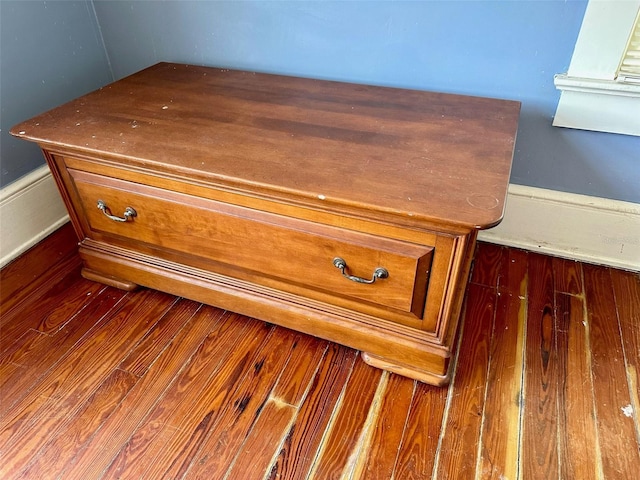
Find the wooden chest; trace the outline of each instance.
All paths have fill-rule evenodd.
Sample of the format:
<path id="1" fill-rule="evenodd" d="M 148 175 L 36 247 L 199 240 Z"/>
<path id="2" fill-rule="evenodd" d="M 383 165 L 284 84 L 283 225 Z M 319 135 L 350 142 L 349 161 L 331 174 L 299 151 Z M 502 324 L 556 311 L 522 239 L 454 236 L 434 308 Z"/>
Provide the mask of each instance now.
<path id="1" fill-rule="evenodd" d="M 361 350 L 366 363 L 433 384 L 446 383 L 477 230 L 498 224 L 503 214 L 519 113 L 517 102 L 397 89 L 162 63 L 126 78 L 14 127 L 10 133 L 41 145 L 79 237 L 84 277 L 129 290 L 141 285 L 197 300 L 334 341 Z"/>

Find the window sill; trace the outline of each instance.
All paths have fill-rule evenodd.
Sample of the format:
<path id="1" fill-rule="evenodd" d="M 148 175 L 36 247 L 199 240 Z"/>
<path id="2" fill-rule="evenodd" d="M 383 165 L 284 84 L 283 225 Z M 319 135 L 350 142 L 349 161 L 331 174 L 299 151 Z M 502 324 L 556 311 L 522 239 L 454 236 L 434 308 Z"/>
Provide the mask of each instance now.
<path id="1" fill-rule="evenodd" d="M 561 92 L 561 96 L 553 123 L 555 126 L 640 136 L 640 85 L 606 80 L 571 77 L 565 74 L 554 76 L 554 83 Z"/>

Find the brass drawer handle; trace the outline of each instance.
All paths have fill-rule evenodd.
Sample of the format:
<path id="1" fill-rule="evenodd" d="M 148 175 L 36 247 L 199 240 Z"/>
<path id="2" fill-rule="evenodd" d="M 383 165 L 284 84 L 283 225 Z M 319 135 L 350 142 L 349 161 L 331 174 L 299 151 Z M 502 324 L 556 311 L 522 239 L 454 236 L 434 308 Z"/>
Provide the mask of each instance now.
<path id="1" fill-rule="evenodd" d="M 126 207 L 124 213 L 124 217 L 120 217 L 116 216 L 110 214 L 110 210 L 104 201 L 98 199 L 97 205 L 98 209 L 102 211 L 105 216 L 114 221 L 121 222 L 127 222 L 132 218 L 137 216 L 137 212 L 131 207 Z"/>
<path id="2" fill-rule="evenodd" d="M 348 279 L 355 282 L 359 283 L 368 284 L 372 284 L 378 279 L 384 279 L 389 277 L 389 273 L 384 267 L 379 267 L 374 270 L 372 278 L 370 280 L 360 277 L 351 275 L 346 272 L 347 266 L 345 260 L 339 257 L 333 258 L 333 264 L 336 268 L 340 269 L 343 276 Z"/>

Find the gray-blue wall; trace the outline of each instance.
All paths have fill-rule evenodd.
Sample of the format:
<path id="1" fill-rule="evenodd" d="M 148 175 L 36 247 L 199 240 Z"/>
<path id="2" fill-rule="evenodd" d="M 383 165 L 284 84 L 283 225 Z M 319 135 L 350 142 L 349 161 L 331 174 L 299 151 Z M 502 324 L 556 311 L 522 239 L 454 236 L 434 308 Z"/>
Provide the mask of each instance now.
<path id="1" fill-rule="evenodd" d="M 158 61 L 174 61 L 385 85 L 515 99 L 523 102 L 522 114 L 511 181 L 520 184 L 640 203 L 640 138 L 620 135 L 569 130 L 550 126 L 559 96 L 553 84 L 553 75 L 567 70 L 586 6 L 586 0 L 576 1 L 383 1 L 109 1 L 95 0 L 93 4 L 114 77 L 119 78 Z"/>
<path id="2" fill-rule="evenodd" d="M 113 78 L 108 65 L 106 54 L 91 1 L 14 1 L 0 0 L 0 186 L 4 186 L 44 164 L 44 158 L 36 145 L 9 136 L 9 129 L 19 122 L 106 84 Z"/>

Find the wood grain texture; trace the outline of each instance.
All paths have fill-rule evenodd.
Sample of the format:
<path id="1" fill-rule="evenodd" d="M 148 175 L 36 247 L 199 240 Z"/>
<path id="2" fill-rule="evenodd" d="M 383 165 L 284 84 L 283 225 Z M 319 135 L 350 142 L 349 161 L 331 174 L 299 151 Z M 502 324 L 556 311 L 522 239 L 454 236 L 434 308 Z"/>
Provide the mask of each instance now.
<path id="1" fill-rule="evenodd" d="M 400 479 L 412 479 L 429 478 L 433 470 L 438 444 L 440 438 L 443 419 L 448 393 L 441 388 L 431 386 L 421 383 L 417 383 L 410 407 L 409 414 L 401 443 L 397 455 L 396 463 L 393 474 L 393 478 Z"/>
<path id="2" fill-rule="evenodd" d="M 408 426 L 408 419 L 416 387 L 416 382 L 398 375 L 390 375 L 386 388 L 374 430 L 370 434 L 370 444 L 365 456 L 360 458 L 360 474 L 359 478 L 384 480 L 392 478 L 397 463 L 401 445 Z"/>
<path id="3" fill-rule="evenodd" d="M 82 405 L 74 415 L 67 418 L 67 422 L 52 435 L 48 436 L 45 443 L 33 457 L 32 463 L 24 462 L 29 466 L 17 475 L 18 478 L 46 478 L 53 472 L 60 472 L 64 470 L 70 458 L 74 458 L 82 447 L 101 426 L 106 419 L 111 415 L 133 386 L 137 379 L 131 373 L 115 369 L 105 380 L 92 395 Z"/>
<path id="4" fill-rule="evenodd" d="M 72 262 L 53 270 L 50 311 L 27 299 L 15 312 L 36 312 L 35 320 L 12 323 L 0 354 L 0 455 L 0 475 L 9 480 L 61 478 L 100 480 L 123 478 L 240 478 L 290 479 L 329 478 L 377 479 L 484 478 L 633 479 L 638 470 L 637 387 L 640 281 L 637 274 L 541 256 L 509 248 L 481 247 L 473 278 L 466 291 L 465 317 L 452 385 L 440 389 L 365 366 L 355 350 L 191 301 L 143 289 L 127 293 L 104 287 L 77 303 L 86 286 Z M 46 333 L 31 328 L 44 323 L 63 325 Z M 544 316 L 553 304 L 552 332 Z M 74 307 L 65 308 L 66 294 Z M 551 397 L 557 413 L 551 416 Z"/>
<path id="5" fill-rule="evenodd" d="M 584 299 L 576 296 L 572 296 L 557 291 L 556 298 L 558 317 L 557 342 L 559 382 L 558 397 L 558 405 L 563 407 L 558 410 L 558 439 L 560 478 L 602 478 L 602 471 L 599 456 L 600 447 L 596 429 L 594 403 L 594 389 L 591 373 L 591 365 L 588 323 L 585 319 Z"/>
<path id="6" fill-rule="evenodd" d="M 328 342 L 311 336 L 302 335 L 297 338 L 293 350 L 283 371 L 271 393 L 272 397 L 281 401 L 295 406 L 299 408 L 304 400 L 308 392 L 312 382 L 317 372 L 321 361 L 325 354 L 328 347 Z"/>
<path id="7" fill-rule="evenodd" d="M 504 251 L 504 261 L 501 266 L 501 283 L 498 293 L 495 319 L 491 341 L 487 390 L 481 433 L 477 477 L 484 479 L 518 479 L 521 419 L 523 405 L 524 349 L 526 334 L 527 302 L 527 253 L 519 250 Z"/>
<path id="8" fill-rule="evenodd" d="M 269 478 L 288 479 L 306 478 L 313 466 L 316 457 L 323 444 L 323 438 L 333 416 L 354 365 L 357 355 L 355 351 L 331 344 L 321 362 L 317 374 L 292 426 L 271 469 Z"/>
<path id="9" fill-rule="evenodd" d="M 3 455 L 12 462 L 3 462 L 0 472 L 9 474 L 24 457 L 32 454 L 37 445 L 32 440 L 37 437 L 36 432 L 51 434 L 56 432 L 64 424 L 65 418 L 75 415 L 79 407 L 108 376 L 110 361 L 114 368 L 130 347 L 130 342 L 137 342 L 144 331 L 144 324 L 138 321 L 141 316 L 146 315 L 155 322 L 174 300 L 166 295 L 148 291 L 145 299 L 141 299 L 138 303 L 130 302 L 122 307 L 104 326 L 97 341 L 84 342 L 81 347 L 71 352 L 66 362 L 58 364 L 43 381 L 30 391 L 30 395 L 12 406 L 0 423 L 2 433 Z"/>
<path id="10" fill-rule="evenodd" d="M 319 452 L 312 470 L 311 478 L 324 479 L 340 479 L 345 475 L 350 476 L 355 468 L 355 461 L 363 444 L 362 435 L 366 430 L 365 423 L 374 404 L 376 392 L 381 381 L 382 371 L 371 367 L 358 358 L 355 364 L 347 385 L 340 400 L 336 414 L 331 420 L 328 430 L 323 439 L 323 445 Z"/>
<path id="11" fill-rule="evenodd" d="M 4 267 L 0 271 L 0 317 L 4 317 L 12 308 L 23 302 L 35 302 L 39 299 L 50 289 L 56 278 L 60 273 L 74 268 L 80 265 L 77 249 L 78 240 L 71 223 L 67 223 L 49 236 L 46 242 L 40 242 L 15 260 Z"/>
<path id="12" fill-rule="evenodd" d="M 638 444 L 623 350 L 621 335 L 610 272 L 608 268 L 599 268 L 585 264 L 583 268 L 585 287 L 585 296 L 588 307 L 588 314 L 591 354 L 591 368 L 594 385 L 594 399 L 597 422 L 597 431 L 602 458 L 602 468 L 605 478 L 633 478 L 640 469 L 640 449 L 628 447 Z"/>
<path id="13" fill-rule="evenodd" d="M 554 280 L 551 258 L 529 252 L 528 259 L 528 280 L 525 360 L 524 367 L 527 372 L 524 384 L 523 441 L 522 477 L 527 478 L 554 478 L 558 477 L 557 426 L 558 407 L 557 402 L 558 379 L 556 344 L 556 315 L 554 295 Z"/>
<path id="14" fill-rule="evenodd" d="M 185 367 L 194 351 L 211 332 L 210 322 L 217 322 L 221 316 L 220 312 L 203 308 L 186 326 L 157 360 L 151 370 L 138 381 L 97 433 L 86 443 L 78 454 L 62 473 L 64 477 L 94 478 L 107 468 L 120 449 L 126 445 L 134 432 L 138 429 L 153 407 L 157 405 L 167 388 L 175 382 L 178 375 Z M 143 466 L 148 466 L 154 459 L 148 457 Z"/>
<path id="15" fill-rule="evenodd" d="M 580 263 L 572 260 L 552 257 L 552 266 L 554 273 L 555 287 L 555 291 L 561 293 L 567 293 L 573 295 L 581 295 L 584 293 L 583 278 L 582 271 Z"/>
<path id="16" fill-rule="evenodd" d="M 41 300 L 26 303 L 24 310 L 20 309 L 12 309 L 0 318 L 0 327 L 4 333 L 1 341 L 3 345 L 9 339 L 14 339 L 26 330 L 31 329 L 47 334 L 52 333 L 61 328 L 76 314 L 87 306 L 87 298 L 101 290 L 102 286 L 84 279 L 78 275 L 79 267 L 72 270 L 62 270 L 66 278 L 61 282 L 56 282 L 47 292 L 46 296 Z M 67 287 L 71 283 L 71 294 Z"/>
<path id="17" fill-rule="evenodd" d="M 296 416 L 297 410 L 295 406 L 269 399 L 261 410 L 253 428 L 245 440 L 239 453 L 227 474 L 226 478 L 264 478 L 265 472 L 269 472 L 289 431 L 290 427 Z M 195 476 L 194 478 L 208 479 L 221 477 L 201 476 Z"/>
<path id="18" fill-rule="evenodd" d="M 617 270 L 610 270 L 618 315 L 619 324 L 622 338 L 629 388 L 633 409 L 637 435 L 640 443 L 640 331 L 638 327 L 640 323 L 640 274 L 636 273 Z"/>
<path id="19" fill-rule="evenodd" d="M 25 396 L 42 381 L 46 381 L 47 377 L 55 366 L 68 358 L 78 346 L 78 342 L 98 331 L 117 309 L 125 297 L 125 293 L 111 289 L 103 288 L 99 294 L 92 297 L 86 297 L 87 301 L 82 317 L 77 316 L 52 336 L 46 335 L 31 329 L 26 332 L 14 346 L 19 345 L 19 349 L 10 348 L 11 354 L 2 359 L 0 383 L 0 411 L 4 415 L 10 407 Z M 94 318 L 95 322 L 83 322 L 84 315 Z"/>
<path id="20" fill-rule="evenodd" d="M 593 386 L 591 374 L 591 351 L 588 320 L 586 314 L 583 275 L 581 264 L 567 259 L 552 258 L 552 264 L 554 273 L 556 316 L 556 345 L 558 364 L 558 447 L 560 478 L 602 478 L 603 475 L 599 455 L 599 441 L 596 432 Z"/>
<path id="21" fill-rule="evenodd" d="M 469 282 L 492 287 L 496 287 L 499 285 L 501 269 L 503 268 L 504 258 L 506 251 L 504 247 L 498 245 L 486 243 L 478 243 L 475 256 L 472 266 L 470 278 Z"/>
<path id="22" fill-rule="evenodd" d="M 268 403 L 274 403 L 270 409 L 284 425 L 281 430 L 274 428 L 275 445 L 270 442 L 262 453 L 263 471 L 267 471 L 271 460 L 278 452 L 281 437 L 286 436 L 287 428 L 297 409 L 293 406 L 271 396 L 278 375 L 282 373 L 295 347 L 299 334 L 289 330 L 283 331 L 276 327 L 278 335 L 270 342 L 264 342 L 248 364 L 244 376 L 226 403 L 234 408 L 224 408 L 224 403 L 220 405 L 220 413 L 211 427 L 188 472 L 191 477 L 204 479 L 211 478 L 223 478 L 233 467 L 238 473 L 237 463 L 245 461 L 252 456 L 242 452 L 246 448 L 257 448 L 252 437 L 258 432 L 265 433 L 254 423 L 266 421 L 262 411 Z M 247 442 L 254 447 L 246 447 Z"/>
<path id="23" fill-rule="evenodd" d="M 460 354 L 456 362 L 455 375 L 459 381 L 453 383 L 450 402 L 443 426 L 445 433 L 438 453 L 436 477 L 441 478 L 450 478 L 455 476 L 466 477 L 473 476 L 476 470 L 477 454 L 485 403 L 489 362 L 490 342 L 496 310 L 496 294 L 495 289 L 476 284 L 470 284 L 468 288 L 469 293 L 464 312 L 463 334 L 460 345 Z M 425 475 L 428 471 L 424 471 L 420 474 Z"/>
<path id="24" fill-rule="evenodd" d="M 424 282 L 416 282 L 417 275 L 427 278 L 424 272 L 429 269 L 433 248 L 320 225 L 212 201 L 80 171 L 69 169 L 92 231 L 125 237 L 130 240 L 129 248 L 137 242 L 154 245 L 183 254 L 197 254 L 206 260 L 229 265 L 235 270 L 247 270 L 283 280 L 303 279 L 306 286 L 394 308 L 421 317 L 426 291 Z M 345 257 L 351 275 L 370 278 L 375 268 L 382 265 L 391 273 L 386 281 L 370 285 L 346 281 L 332 263 L 333 257 Z M 114 211 L 123 211 L 129 205 L 134 205 L 137 213 L 135 220 L 126 224 L 112 221 L 94 206 L 98 198 L 109 204 Z M 314 275 L 308 275 L 310 265 L 314 266 Z M 273 259 L 288 259 L 279 263 Z"/>
<path id="25" fill-rule="evenodd" d="M 147 466 L 144 476 L 150 478 L 173 478 L 182 476 L 188 469 L 194 457 L 198 455 L 222 412 L 227 410 L 221 408 L 228 403 L 233 404 L 233 394 L 249 369 L 253 368 L 253 361 L 267 336 L 271 333 L 271 329 L 254 321 L 239 337 L 237 329 L 228 329 L 232 336 L 229 340 L 238 347 L 231 352 L 223 343 L 209 342 L 192 359 L 189 368 L 185 369 L 164 393 L 162 403 L 158 403 L 145 418 L 144 425 L 137 429 L 135 435 L 137 442 L 135 450 L 148 448 L 148 444 L 154 442 L 154 430 L 156 425 L 163 429 L 175 429 L 175 433 L 168 440 L 163 453 Z M 137 463 L 122 457 L 124 452 L 122 450 L 115 461 L 125 466 Z M 148 432 L 147 425 L 151 425 L 152 429 Z"/>
<path id="26" fill-rule="evenodd" d="M 494 224 L 502 215 L 520 106 L 517 102 L 315 80 L 194 66 L 161 63 L 14 127 L 10 133 L 52 148 L 76 145 L 79 153 L 109 152 L 109 156 L 137 166 L 150 162 L 200 178 L 237 185 L 248 190 L 268 189 L 276 196 L 300 197 L 324 209 L 327 203 L 361 205 L 381 211 L 392 210 L 406 214 L 473 226 Z M 346 156 L 357 163 L 349 168 Z"/>

